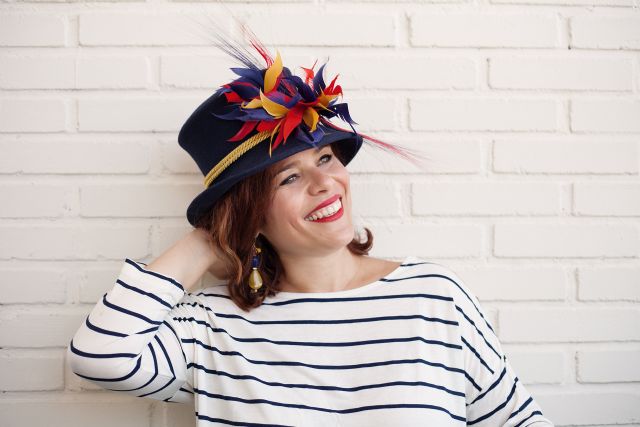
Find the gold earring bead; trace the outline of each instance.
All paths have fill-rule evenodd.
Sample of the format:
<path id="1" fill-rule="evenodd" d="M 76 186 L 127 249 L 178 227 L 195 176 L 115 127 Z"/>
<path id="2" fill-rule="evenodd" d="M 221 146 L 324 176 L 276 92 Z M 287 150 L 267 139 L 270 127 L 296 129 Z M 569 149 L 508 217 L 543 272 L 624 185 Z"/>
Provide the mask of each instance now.
<path id="1" fill-rule="evenodd" d="M 251 293 L 256 293 L 261 288 L 263 284 L 263 280 L 258 270 L 258 266 L 259 260 L 258 255 L 261 251 L 261 249 L 257 247 L 255 249 L 256 256 L 255 254 L 252 260 L 252 270 L 249 277 L 249 285 L 251 289 Z"/>

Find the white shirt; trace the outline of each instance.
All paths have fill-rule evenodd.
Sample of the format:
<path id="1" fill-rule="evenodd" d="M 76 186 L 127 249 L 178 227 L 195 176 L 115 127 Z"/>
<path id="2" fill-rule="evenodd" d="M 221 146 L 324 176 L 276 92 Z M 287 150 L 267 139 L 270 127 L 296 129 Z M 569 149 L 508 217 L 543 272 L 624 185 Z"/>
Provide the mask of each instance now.
<path id="1" fill-rule="evenodd" d="M 445 266 L 410 256 L 395 271 L 372 283 L 346 291 L 315 293 L 280 292 L 249 312 L 239 309 L 229 297 L 226 285 L 211 286 L 196 293 L 186 293 L 178 281 L 145 269 L 146 264 L 126 258 L 115 285 L 95 306 L 73 338 L 67 351 L 72 372 L 102 387 L 142 397 L 193 405 L 198 425 L 377 426 L 553 426 L 514 373 L 479 302 L 457 275 Z"/>

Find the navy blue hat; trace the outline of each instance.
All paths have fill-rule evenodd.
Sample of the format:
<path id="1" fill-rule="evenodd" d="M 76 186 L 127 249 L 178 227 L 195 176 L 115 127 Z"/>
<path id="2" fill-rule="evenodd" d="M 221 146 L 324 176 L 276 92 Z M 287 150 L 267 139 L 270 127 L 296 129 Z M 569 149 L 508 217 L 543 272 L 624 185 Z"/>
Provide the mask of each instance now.
<path id="1" fill-rule="evenodd" d="M 218 91 L 203 102 L 190 116 L 181 128 L 178 137 L 179 145 L 189 153 L 205 177 L 205 189 L 191 202 L 187 209 L 187 219 L 191 225 L 196 226 L 197 221 L 213 207 L 217 200 L 235 184 L 245 178 L 265 169 L 271 165 L 298 152 L 315 147 L 319 148 L 331 143 L 338 142 L 344 157 L 345 164 L 349 163 L 359 150 L 363 142 L 362 136 L 357 133 L 318 123 L 315 135 L 317 140 L 309 139 L 310 133 L 303 131 L 293 132 L 273 150 L 268 135 L 260 137 L 264 132 L 254 131 L 246 134 L 241 144 L 228 141 L 244 127 L 246 122 L 239 119 L 232 120 L 220 117 L 238 106 L 233 102 L 229 102 L 225 91 Z M 245 151 L 241 147 L 253 137 L 257 143 Z"/>

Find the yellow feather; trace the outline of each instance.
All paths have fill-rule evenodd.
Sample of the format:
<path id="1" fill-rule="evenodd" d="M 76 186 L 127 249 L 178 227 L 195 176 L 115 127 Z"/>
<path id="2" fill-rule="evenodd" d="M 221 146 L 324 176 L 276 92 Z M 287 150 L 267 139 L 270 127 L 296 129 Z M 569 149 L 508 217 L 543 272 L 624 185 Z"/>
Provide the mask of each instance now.
<path id="1" fill-rule="evenodd" d="M 283 69 L 283 64 L 279 52 L 277 51 L 276 57 L 273 63 L 266 71 L 264 79 L 264 89 L 267 93 L 271 91 L 274 87 L 278 77 L 281 73 Z"/>

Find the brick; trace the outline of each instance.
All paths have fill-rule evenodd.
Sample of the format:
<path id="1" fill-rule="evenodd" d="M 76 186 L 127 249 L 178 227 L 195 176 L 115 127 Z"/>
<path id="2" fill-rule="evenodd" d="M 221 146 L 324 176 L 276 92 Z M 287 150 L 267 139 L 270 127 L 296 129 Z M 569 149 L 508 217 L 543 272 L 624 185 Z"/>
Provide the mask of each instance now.
<path id="1" fill-rule="evenodd" d="M 593 6 L 635 6 L 634 0 L 490 0 L 491 3 L 498 4 L 528 4 L 561 6 L 563 5 L 572 6 L 576 5 Z"/>
<path id="2" fill-rule="evenodd" d="M 531 268 L 517 267 L 502 267 L 495 266 L 491 267 L 468 268 L 462 267 L 456 270 L 459 276 L 469 278 L 468 282 L 474 282 L 476 294 L 482 301 L 517 301 L 550 300 L 559 301 L 564 300 L 567 286 L 567 276 L 561 269 L 557 268 L 536 266 Z"/>
<path id="3" fill-rule="evenodd" d="M 387 96 L 383 97 L 374 97 L 350 96 L 348 101 L 349 109 L 352 119 L 357 123 L 356 128 L 359 132 L 378 131 L 389 131 L 395 129 L 397 125 L 400 107 L 399 101 Z M 332 121 L 342 128 L 349 129 L 349 125 L 338 119 Z"/>
<path id="4" fill-rule="evenodd" d="M 78 116 L 79 130 L 83 132 L 88 131 L 103 131 L 107 132 L 122 131 L 163 131 L 178 132 L 181 127 L 192 112 L 204 99 L 191 97 L 159 98 L 147 97 L 137 98 L 123 96 L 115 99 L 79 99 L 78 104 Z"/>
<path id="5" fill-rule="evenodd" d="M 122 261 L 116 263 L 110 268 L 96 268 L 76 269 L 81 275 L 82 281 L 79 285 L 79 303 L 85 303 L 96 304 L 102 297 L 106 293 L 114 287 L 121 268 L 128 254 L 123 252 Z"/>
<path id="6" fill-rule="evenodd" d="M 204 177 L 197 165 L 187 152 L 183 149 L 179 145 L 175 139 L 168 141 L 164 141 L 156 145 L 154 148 L 160 155 L 164 169 L 172 173 L 181 174 L 193 174 L 194 176 L 189 182 L 199 186 L 201 190 L 204 190 Z"/>
<path id="7" fill-rule="evenodd" d="M 145 57 L 121 56 L 93 56 L 85 55 L 77 59 L 77 75 L 76 88 L 81 89 L 141 89 L 149 87 L 150 83 L 150 66 L 149 59 Z"/>
<path id="8" fill-rule="evenodd" d="M 520 349 L 520 347 L 508 346 L 504 345 L 503 349 L 507 355 L 507 358 L 517 374 L 519 379 L 526 385 L 533 384 L 559 384 L 563 383 L 568 366 L 564 353 L 561 351 L 548 351 L 535 348 L 528 350 Z"/>
<path id="9" fill-rule="evenodd" d="M 84 185 L 80 187 L 80 214 L 85 217 L 162 217 L 181 216 L 185 215 L 186 208 L 192 200 L 202 189 L 191 185 L 171 184 L 140 184 L 125 183 L 119 184 Z"/>
<path id="10" fill-rule="evenodd" d="M 502 215 L 550 215 L 560 213 L 561 208 L 560 203 L 561 196 L 558 184 L 545 182 L 447 182 L 439 181 L 419 184 L 414 183 L 411 187 L 412 203 L 412 214 L 417 215 L 487 215 L 491 216 Z"/>
<path id="11" fill-rule="evenodd" d="M 70 204 L 77 190 L 71 186 L 42 184 L 37 182 L 25 183 L 19 183 L 5 182 L 0 189 L 0 200 L 12 200 L 14 203 L 4 203 L 0 205 L 0 218 L 26 218 L 49 217 L 59 217 L 64 215 L 64 213 L 70 209 Z"/>
<path id="12" fill-rule="evenodd" d="M 239 77 L 229 69 L 236 66 L 229 57 L 220 55 L 166 55 L 161 57 L 160 66 L 160 82 L 164 86 L 183 88 L 207 88 L 212 90 Z M 284 65 L 288 67 L 288 61 L 284 58 L 283 61 L 287 61 Z"/>
<path id="13" fill-rule="evenodd" d="M 609 183 L 599 182 L 590 182 L 574 183 L 574 213 L 577 215 L 590 216 L 636 216 L 640 215 L 640 185 L 636 182 L 622 182 L 618 181 Z"/>
<path id="14" fill-rule="evenodd" d="M 557 20 L 553 15 L 539 14 L 517 14 L 463 13 L 449 11 L 445 13 L 415 13 L 410 16 L 410 41 L 413 46 L 446 47 L 509 47 L 528 48 L 556 47 L 559 39 Z"/>
<path id="15" fill-rule="evenodd" d="M 48 398 L 36 396 L 31 397 L 5 398 L 0 402 L 0 422 L 3 426 L 8 427 L 44 425 L 55 427 L 85 427 L 89 425 L 96 425 L 96 420 L 108 420 L 109 425 L 116 425 L 120 427 L 141 427 L 150 426 L 149 419 L 151 399 L 139 399 L 124 401 L 113 401 L 114 392 L 107 393 L 95 393 L 85 396 L 81 399 L 70 397 L 63 399 L 58 396 Z M 110 395 L 109 401 L 97 402 L 106 394 Z M 85 399 L 94 399 L 89 402 Z"/>
<path id="16" fill-rule="evenodd" d="M 63 365 L 64 361 L 64 356 L 62 351 L 35 351 L 13 350 L 2 350 L 0 353 L 0 390 L 5 391 L 39 391 L 64 390 L 64 369 Z M 30 374 L 25 375 L 26 371 Z"/>
<path id="17" fill-rule="evenodd" d="M 125 248 L 129 257 L 146 256 L 147 250 L 149 226 L 133 226 L 117 225 L 111 226 L 91 225 L 91 227 L 80 227 L 76 224 L 64 226 L 52 226 L 51 224 L 39 225 L 10 225 L 0 227 L 0 259 L 55 259 L 62 260 L 71 258 L 76 259 L 93 260 L 97 257 L 105 257 L 113 259 L 120 259 Z M 35 246 L 32 242 L 39 242 Z"/>
<path id="18" fill-rule="evenodd" d="M 4 11 L 0 18 L 0 46 L 26 46 L 30 47 L 37 46 L 65 46 L 66 17 L 61 15 L 55 15 L 51 13 L 11 13 Z"/>
<path id="19" fill-rule="evenodd" d="M 374 236 L 374 243 L 371 256 L 376 256 L 393 258 L 404 257 L 411 255 L 421 257 L 477 257 L 481 255 L 483 244 L 483 235 L 482 228 L 474 225 L 459 225 L 451 226 L 439 224 L 434 226 L 390 223 L 392 222 L 374 223 L 367 222 L 366 226 L 371 230 Z"/>
<path id="20" fill-rule="evenodd" d="M 623 382 L 636 382 L 640 381 L 640 364 L 637 363 L 640 358 L 640 351 L 631 349 L 629 350 L 585 350 L 577 352 L 577 378 L 579 383 L 600 383 Z"/>
<path id="21" fill-rule="evenodd" d="M 622 390 L 618 391 L 604 391 L 589 389 L 580 391 L 559 390 L 552 394 L 536 397 L 546 414 L 552 414 L 551 420 L 558 426 L 609 426 L 613 424 L 624 424 L 637 422 L 640 417 L 640 395 Z"/>
<path id="22" fill-rule="evenodd" d="M 6 97 L 0 100 L 0 132 L 60 132 L 65 130 L 66 116 L 66 105 L 64 101 L 59 99 L 49 99 L 41 97 L 29 99 L 21 98 L 10 98 Z"/>
<path id="23" fill-rule="evenodd" d="M 593 174 L 637 174 L 640 169 L 638 144 L 634 141 L 617 140 L 612 138 L 604 140 L 571 140 L 567 141 L 551 138 L 546 138 L 539 140 L 495 140 L 493 148 L 493 170 L 497 172 L 518 173 Z"/>
<path id="24" fill-rule="evenodd" d="M 640 101 L 629 99 L 604 99 L 600 100 L 588 99 L 577 99 L 571 101 L 571 130 L 577 132 L 612 132 L 616 133 L 625 132 L 640 132 Z"/>
<path id="25" fill-rule="evenodd" d="M 147 144 L 127 138 L 110 136 L 102 137 L 98 136 L 87 139 L 65 135 L 58 138 L 52 136 L 44 140 L 36 140 L 28 139 L 21 135 L 19 139 L 0 140 L 0 150 L 3 154 L 0 158 L 0 173 L 31 173 L 40 174 L 44 173 L 63 174 L 114 174 L 118 173 L 133 174 L 141 174 L 149 171 L 152 148 Z M 60 153 L 73 153 L 73 155 L 60 155 Z"/>
<path id="26" fill-rule="evenodd" d="M 573 308 L 569 307 L 555 308 L 534 308 L 512 307 L 499 310 L 500 340 L 506 342 L 575 342 L 630 341 L 640 339 L 640 329 L 636 327 L 640 322 L 640 310 L 632 308 Z"/>
<path id="27" fill-rule="evenodd" d="M 37 265 L 26 265 L 20 268 L 11 268 L 5 267 L 0 269 L 0 274 L 3 278 L 2 292 L 0 294 L 0 304 L 15 304 L 22 303 L 26 304 L 43 303 L 64 303 L 66 299 L 66 282 L 64 274 L 60 269 L 41 267 Z"/>
<path id="28" fill-rule="evenodd" d="M 640 301 L 640 285 L 637 280 L 640 276 L 640 268 L 628 267 L 621 266 L 617 267 L 612 267 L 603 268 L 590 268 L 584 267 L 578 269 L 578 299 L 584 301 L 614 301 L 618 300 L 631 301 Z"/>
<path id="29" fill-rule="evenodd" d="M 73 89 L 75 86 L 75 61 L 73 57 L 69 56 L 48 56 L 50 55 L 33 56 L 3 55 L 0 59 L 2 66 L 0 69 L 0 88 L 9 89 Z"/>
<path id="30" fill-rule="evenodd" d="M 323 7 L 307 6 L 300 12 L 294 11 L 290 12 L 276 11 L 271 7 L 255 7 L 245 21 L 252 30 L 259 35 L 262 42 L 270 46 L 395 46 L 394 14 L 382 12 L 369 12 L 362 9 L 356 13 L 346 11 L 328 12 Z M 329 31 L 309 31 L 309 27 L 313 23 L 327 22 L 331 23 Z M 290 36 L 295 33 L 295 37 Z M 318 37 L 321 32 L 322 36 Z"/>
<path id="31" fill-rule="evenodd" d="M 571 47 L 598 49 L 640 49 L 640 16 L 636 14 L 605 15 L 604 13 L 595 13 L 575 16 L 570 18 Z"/>
<path id="32" fill-rule="evenodd" d="M 90 311 L 90 307 L 84 307 L 82 313 L 78 310 L 42 308 L 32 308 L 28 310 L 20 308 L 5 308 L 0 319 L 0 346 L 12 348 L 18 347 L 25 348 L 58 347 L 66 347 L 81 323 Z"/>
<path id="33" fill-rule="evenodd" d="M 423 164 L 419 167 L 408 161 L 388 154 L 369 146 L 365 143 L 354 159 L 349 163 L 348 168 L 352 173 L 385 173 L 406 174 L 410 173 L 433 174 L 441 173 L 454 174 L 476 174 L 482 171 L 482 148 L 478 141 L 443 137 L 435 138 L 417 134 L 406 137 L 386 136 L 382 134 L 375 136 L 392 144 L 397 144 L 421 154 L 423 158 Z"/>
<path id="34" fill-rule="evenodd" d="M 638 230 L 634 225 L 618 224 L 550 224 L 524 223 L 508 224 L 495 224 L 494 249 L 494 256 L 501 257 L 552 258 L 556 257 L 577 258 L 592 258 L 636 257 L 640 246 L 640 235 Z"/>
<path id="35" fill-rule="evenodd" d="M 78 36 L 80 45 L 85 46 L 146 46 L 201 45 L 210 46 L 211 42 L 205 33 L 198 32 L 198 22 L 193 21 L 199 17 L 195 14 L 171 13 L 140 13 L 129 11 L 125 13 L 92 12 L 80 13 L 78 20 Z"/>
<path id="36" fill-rule="evenodd" d="M 470 98 L 433 98 L 429 99 L 410 99 L 410 129 L 419 131 L 450 130 L 462 131 L 466 130 L 489 131 L 552 131 L 558 129 L 557 117 L 558 106 L 556 101 L 543 99 L 504 99 Z"/>
<path id="37" fill-rule="evenodd" d="M 492 88 L 509 89 L 538 89 L 563 90 L 616 91 L 631 91 L 633 87 L 634 74 L 632 58 L 597 58 L 564 56 L 564 57 L 493 57 L 489 59 L 489 84 Z"/>
<path id="38" fill-rule="evenodd" d="M 351 185 L 352 213 L 354 216 L 373 217 L 398 217 L 400 214 L 400 209 L 399 192 L 394 184 L 388 181 L 384 182 L 366 180 L 368 181 L 362 181 L 356 178 L 351 178 Z"/>

